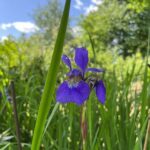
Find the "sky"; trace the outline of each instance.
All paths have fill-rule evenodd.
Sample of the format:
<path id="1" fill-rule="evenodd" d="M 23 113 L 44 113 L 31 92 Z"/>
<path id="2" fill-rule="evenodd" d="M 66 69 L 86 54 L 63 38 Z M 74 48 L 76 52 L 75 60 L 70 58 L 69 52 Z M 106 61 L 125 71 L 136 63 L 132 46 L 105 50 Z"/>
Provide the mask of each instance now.
<path id="1" fill-rule="evenodd" d="M 47 2 L 47 0 L 0 0 L 0 40 L 2 40 L 6 39 L 8 35 L 13 35 L 14 37 L 18 37 L 23 33 L 27 34 L 31 34 L 39 30 L 38 26 L 35 25 L 33 17 L 33 13 L 34 11 L 37 7 L 45 5 Z M 102 0 L 72 0 L 71 3 L 70 15 L 71 19 L 71 24 L 73 28 L 76 28 L 77 21 L 80 15 L 86 15 L 92 11 L 98 10 L 97 9 L 97 5 L 101 4 Z M 64 1 L 66 0 L 61 0 L 62 3 L 66 2 Z"/>

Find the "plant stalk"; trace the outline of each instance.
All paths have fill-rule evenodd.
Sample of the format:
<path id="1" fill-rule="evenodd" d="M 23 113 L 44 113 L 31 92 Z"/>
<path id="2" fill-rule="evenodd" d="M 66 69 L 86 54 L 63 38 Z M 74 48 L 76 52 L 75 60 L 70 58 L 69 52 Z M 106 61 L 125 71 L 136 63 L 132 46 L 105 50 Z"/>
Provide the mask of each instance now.
<path id="1" fill-rule="evenodd" d="M 82 140 L 82 144 L 83 150 L 86 150 L 86 143 L 87 131 L 87 127 L 86 114 L 86 103 L 84 103 L 82 107 L 81 114 L 81 128 Z"/>
<path id="2" fill-rule="evenodd" d="M 150 116 L 148 119 L 148 123 L 147 128 L 145 140 L 143 150 L 147 150 L 148 138 L 149 138 L 150 130 Z"/>
<path id="3" fill-rule="evenodd" d="M 10 85 L 10 89 L 12 101 L 13 109 L 13 113 L 15 122 L 16 130 L 16 134 L 18 146 L 18 150 L 22 150 L 21 141 L 21 134 L 19 124 L 18 114 L 17 110 L 16 97 L 15 88 L 14 81 L 11 81 Z"/>

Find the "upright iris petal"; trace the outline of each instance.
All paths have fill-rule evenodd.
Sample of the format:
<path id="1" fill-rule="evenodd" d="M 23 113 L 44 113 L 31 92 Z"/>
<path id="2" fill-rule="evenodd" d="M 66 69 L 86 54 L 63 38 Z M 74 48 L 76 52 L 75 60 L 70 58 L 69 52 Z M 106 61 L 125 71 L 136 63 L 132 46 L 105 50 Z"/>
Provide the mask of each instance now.
<path id="1" fill-rule="evenodd" d="M 95 86 L 95 89 L 98 100 L 103 104 L 105 103 L 106 97 L 106 90 L 104 84 L 102 80 L 101 80 L 97 82 Z"/>
<path id="2" fill-rule="evenodd" d="M 88 98 L 90 93 L 90 89 L 87 83 L 82 80 L 81 81 L 75 84 L 73 85 L 75 86 L 69 86 L 69 83 L 66 81 L 61 84 L 58 89 L 56 93 L 56 96 L 57 102 L 64 103 L 73 102 L 77 104 L 78 105 L 80 105 L 84 103 L 84 100 L 85 102 Z"/>
<path id="3" fill-rule="evenodd" d="M 76 69 L 73 69 L 66 75 L 71 76 L 82 76 L 82 74 L 80 70 Z"/>
<path id="4" fill-rule="evenodd" d="M 69 58 L 65 55 L 62 55 L 62 60 L 70 69 L 71 71 L 72 69 L 71 62 Z"/>
<path id="5" fill-rule="evenodd" d="M 84 48 L 76 48 L 75 53 L 75 61 L 78 67 L 80 67 L 80 68 L 83 72 L 84 73 L 86 69 L 88 62 L 88 51 Z"/>

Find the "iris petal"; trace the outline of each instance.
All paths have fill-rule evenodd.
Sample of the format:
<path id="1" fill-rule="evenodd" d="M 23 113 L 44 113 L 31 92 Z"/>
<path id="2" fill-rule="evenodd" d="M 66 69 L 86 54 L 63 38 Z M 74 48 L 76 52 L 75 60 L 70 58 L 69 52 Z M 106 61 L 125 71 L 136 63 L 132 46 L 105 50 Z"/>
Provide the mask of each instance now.
<path id="1" fill-rule="evenodd" d="M 85 102 L 88 98 L 90 93 L 90 89 L 88 85 L 88 84 L 81 80 L 77 85 L 76 83 L 76 86 L 69 87 L 71 86 L 69 86 L 67 81 L 63 82 L 59 87 L 56 93 L 56 98 L 57 102 L 63 103 L 67 103 L 72 102 L 78 104 L 76 105 L 80 105 L 84 103 L 84 100 Z"/>
<path id="2" fill-rule="evenodd" d="M 62 56 L 62 60 L 70 69 L 71 71 L 72 69 L 71 62 L 69 58 L 67 57 L 69 56 L 63 55 Z"/>
<path id="3" fill-rule="evenodd" d="M 85 72 L 88 62 L 88 51 L 84 48 L 76 48 L 75 53 L 75 61 L 78 67 L 80 67 L 83 72 Z"/>
<path id="4" fill-rule="evenodd" d="M 82 76 L 82 74 L 80 70 L 76 69 L 73 69 L 66 75 L 71 76 Z"/>
<path id="5" fill-rule="evenodd" d="M 88 68 L 87 67 L 86 72 L 90 71 L 93 72 L 104 72 L 104 70 L 103 69 L 93 68 Z"/>
<path id="6" fill-rule="evenodd" d="M 95 89 L 98 100 L 103 104 L 105 103 L 106 97 L 106 89 L 102 80 L 101 80 L 97 82 L 95 86 Z"/>

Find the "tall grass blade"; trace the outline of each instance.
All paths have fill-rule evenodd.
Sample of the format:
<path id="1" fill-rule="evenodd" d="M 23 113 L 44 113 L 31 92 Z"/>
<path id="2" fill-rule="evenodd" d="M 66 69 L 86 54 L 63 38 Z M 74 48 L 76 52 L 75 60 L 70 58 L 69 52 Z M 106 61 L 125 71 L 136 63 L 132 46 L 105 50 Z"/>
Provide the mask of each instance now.
<path id="1" fill-rule="evenodd" d="M 1 148 L 1 150 L 5 150 L 9 148 L 7 147 L 11 144 L 9 142 L 8 144 Z"/>
<path id="2" fill-rule="evenodd" d="M 71 0 L 66 0 L 65 7 L 63 13 L 58 34 L 56 41 L 52 58 L 50 66 L 48 72 L 45 85 L 44 90 L 41 101 L 38 113 L 38 115 L 34 132 L 31 149 L 34 150 L 39 150 L 40 144 L 41 141 L 44 128 L 44 127 L 49 110 L 50 106 L 53 96 L 52 96 L 54 92 L 55 89 L 56 79 L 57 74 L 60 62 L 65 36 L 68 20 L 69 15 L 70 5 Z"/>
<path id="3" fill-rule="evenodd" d="M 59 104 L 60 103 L 56 103 L 53 109 L 53 110 L 50 115 L 46 124 L 46 126 L 44 130 L 43 137 L 45 133 L 54 115 L 58 108 Z"/>

